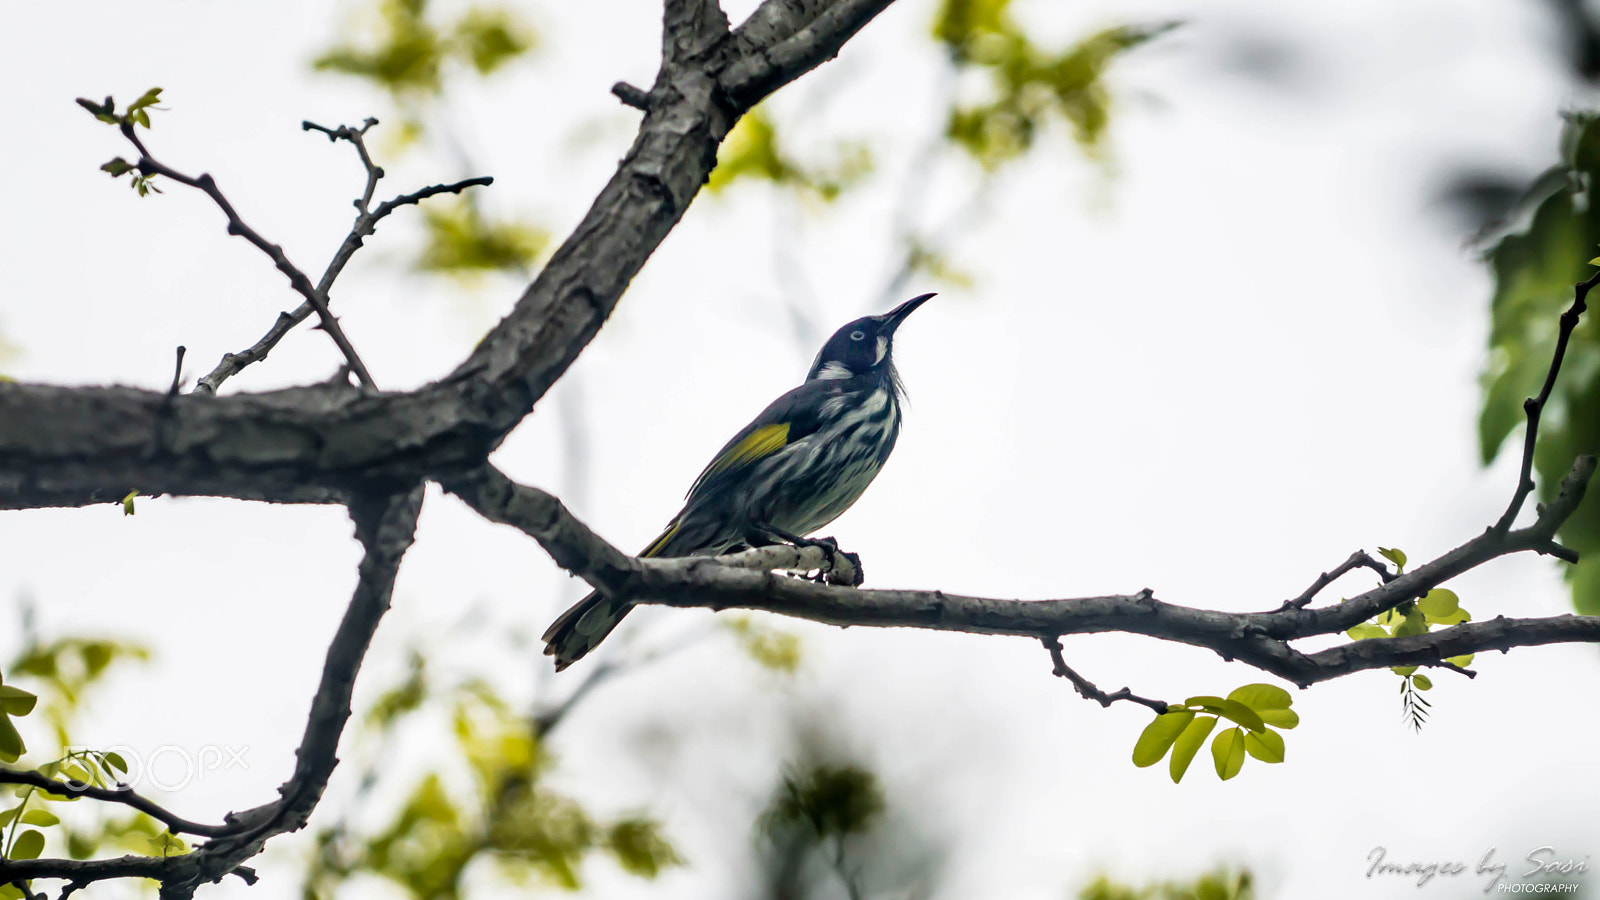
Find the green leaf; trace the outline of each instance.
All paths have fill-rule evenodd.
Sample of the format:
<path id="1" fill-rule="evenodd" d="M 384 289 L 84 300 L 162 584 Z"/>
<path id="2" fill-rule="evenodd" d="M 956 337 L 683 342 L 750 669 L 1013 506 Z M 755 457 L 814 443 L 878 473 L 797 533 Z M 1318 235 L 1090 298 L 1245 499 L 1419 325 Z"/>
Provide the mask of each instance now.
<path id="1" fill-rule="evenodd" d="M 1430 679 L 1426 675 L 1418 673 L 1412 676 L 1412 683 L 1416 689 L 1424 691 L 1431 690 L 1433 685 Z"/>
<path id="2" fill-rule="evenodd" d="M 37 702 L 36 695 L 16 687 L 8 685 L 0 685 L 0 713 L 20 717 L 29 714 L 34 708 Z"/>
<path id="3" fill-rule="evenodd" d="M 1251 756 L 1268 763 L 1282 763 L 1285 757 L 1285 749 L 1283 739 L 1277 732 L 1269 730 L 1258 733 L 1246 733 L 1243 742 L 1244 748 Z"/>
<path id="4" fill-rule="evenodd" d="M 1201 707 L 1207 711 L 1220 715 L 1254 731 L 1261 731 L 1265 726 L 1261 716 L 1244 704 L 1235 700 L 1206 695 L 1189 698 L 1185 705 Z"/>
<path id="5" fill-rule="evenodd" d="M 30 860 L 38 858 L 44 849 L 45 841 L 44 835 L 36 830 L 29 829 L 18 836 L 12 846 L 10 858 L 14 860 Z"/>
<path id="6" fill-rule="evenodd" d="M 1436 588 L 1431 590 L 1417 602 L 1418 607 L 1429 621 L 1437 622 L 1444 618 L 1452 615 L 1459 610 L 1459 598 L 1453 591 L 1443 588 Z"/>
<path id="7" fill-rule="evenodd" d="M 1194 718 L 1196 714 L 1189 709 L 1159 714 L 1143 731 L 1137 741 L 1131 757 L 1137 767 L 1148 767 L 1163 758 L 1179 736 Z"/>
<path id="8" fill-rule="evenodd" d="M 1403 570 L 1408 558 L 1405 553 L 1399 549 L 1378 547 L 1379 554 L 1394 564 L 1399 570 Z"/>
<path id="9" fill-rule="evenodd" d="M 1216 770 L 1220 778 L 1225 781 L 1237 775 L 1242 768 L 1245 755 L 1244 731 L 1236 727 L 1226 730 L 1217 736 L 1212 744 L 1212 753 Z"/>
<path id="10" fill-rule="evenodd" d="M 1346 634 L 1354 640 L 1359 640 L 1388 637 L 1389 633 L 1382 627 L 1376 624 L 1368 623 L 1360 623 L 1347 630 Z"/>
<path id="11" fill-rule="evenodd" d="M 22 804 L 0 812 L 0 829 L 2 829 L 11 823 L 23 809 Z"/>
<path id="12" fill-rule="evenodd" d="M 1261 717 L 1266 725 L 1286 730 L 1295 728 L 1300 722 L 1298 714 L 1292 710 L 1284 709 L 1280 710 L 1264 710 L 1260 712 Z"/>
<path id="13" fill-rule="evenodd" d="M 114 158 L 101 166 L 101 170 L 108 172 L 112 177 L 116 178 L 133 171 L 135 167 L 120 156 Z"/>
<path id="14" fill-rule="evenodd" d="M 59 824 L 59 818 L 48 810 L 41 808 L 32 808 L 22 814 L 20 821 L 24 824 L 48 827 Z"/>
<path id="15" fill-rule="evenodd" d="M 1258 713 L 1268 710 L 1287 710 L 1292 704 L 1292 698 L 1288 691 L 1276 685 L 1257 683 L 1240 687 L 1231 692 L 1227 698 L 1243 704 Z"/>
<path id="16" fill-rule="evenodd" d="M 0 886 L 0 900 L 22 900 L 23 896 L 21 889 L 17 887 L 15 883 L 7 883 Z"/>
<path id="17" fill-rule="evenodd" d="M 1451 657 L 1447 661 L 1459 667 L 1465 667 L 1471 664 L 1474 658 L 1475 654 L 1467 654 L 1459 656 Z"/>
<path id="18" fill-rule="evenodd" d="M 1179 783 L 1196 754 L 1212 731 L 1218 720 L 1212 716 L 1199 716 L 1190 721 L 1173 744 L 1171 758 L 1169 764 L 1169 773 L 1174 783 Z"/>
<path id="19" fill-rule="evenodd" d="M 1407 677 L 1416 672 L 1418 667 L 1414 666 L 1394 666 L 1390 668 L 1394 673 L 1403 677 Z"/>
<path id="20" fill-rule="evenodd" d="M 134 501 L 138 493 L 136 490 L 130 492 L 122 498 L 121 502 L 125 516 L 131 516 L 135 514 Z M 142 197 L 144 194 L 143 190 L 139 191 Z M 142 186 L 143 182 L 138 183 Z"/>
<path id="21" fill-rule="evenodd" d="M 0 762 L 13 763 L 26 751 L 26 745 L 7 715 L 0 714 Z"/>
<path id="22" fill-rule="evenodd" d="M 122 756 L 115 752 L 105 752 L 101 757 L 105 764 L 110 768 L 123 775 L 127 774 L 129 770 L 126 762 Z"/>

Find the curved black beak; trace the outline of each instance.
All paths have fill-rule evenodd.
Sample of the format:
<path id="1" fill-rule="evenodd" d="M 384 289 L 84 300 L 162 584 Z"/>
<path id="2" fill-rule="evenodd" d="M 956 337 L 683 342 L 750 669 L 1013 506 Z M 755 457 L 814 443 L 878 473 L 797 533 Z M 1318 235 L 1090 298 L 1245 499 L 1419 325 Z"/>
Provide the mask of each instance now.
<path id="1" fill-rule="evenodd" d="M 888 325 L 891 332 L 898 328 L 909 315 L 925 302 L 936 295 L 935 293 L 927 293 L 913 298 L 907 301 L 882 317 Z"/>

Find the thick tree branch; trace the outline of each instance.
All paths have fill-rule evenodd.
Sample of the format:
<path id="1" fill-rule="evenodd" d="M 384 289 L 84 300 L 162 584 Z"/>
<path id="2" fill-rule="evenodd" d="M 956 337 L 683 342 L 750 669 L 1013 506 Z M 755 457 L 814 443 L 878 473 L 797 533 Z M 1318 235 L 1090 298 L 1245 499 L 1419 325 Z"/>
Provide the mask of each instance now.
<path id="1" fill-rule="evenodd" d="M 836 56 L 843 44 L 891 4 L 894 0 L 838 0 L 825 4 L 810 0 L 769 0 L 751 19 L 752 23 L 769 8 L 779 11 L 763 18 L 763 25 L 769 35 L 782 38 L 773 44 L 757 44 L 723 72 L 719 80 L 722 91 L 736 105 L 749 108 L 776 89 Z M 751 31 L 741 27 L 740 36 L 751 37 Z M 786 25 L 804 23 L 789 33 Z"/>
<path id="2" fill-rule="evenodd" d="M 663 64 L 634 144 L 577 228 L 556 251 L 512 310 L 449 377 L 413 392 L 364 395 L 332 384 L 259 394 L 195 399 L 123 388 L 59 388 L 0 382 L 0 509 L 82 505 L 119 499 L 132 489 L 148 494 L 206 495 L 288 502 L 347 502 L 366 482 L 403 483 L 455 476 L 475 469 L 567 369 L 610 314 L 628 283 L 682 215 L 715 166 L 717 145 L 748 105 L 829 57 L 889 1 L 837 0 L 792 37 L 768 52 L 773 59 L 754 66 L 760 86 L 742 88 L 736 101 L 724 95 L 718 79 L 745 59 L 731 41 L 720 41 L 700 58 Z"/>
<path id="3" fill-rule="evenodd" d="M 335 766 L 338 742 L 350 714 L 354 682 L 381 618 L 388 610 L 399 565 L 412 542 L 423 495 L 421 486 L 399 493 L 363 496 L 350 505 L 357 536 L 365 551 L 358 569 L 359 579 L 349 605 L 328 650 L 322 677 L 316 692 L 291 777 L 279 789 L 279 800 L 226 818 L 233 833 L 214 840 L 182 859 L 194 859 L 189 870 L 163 881 L 163 895 L 188 897 L 199 884 L 216 881 L 241 863 L 259 853 L 269 838 L 302 828 L 319 801 Z"/>
<path id="4" fill-rule="evenodd" d="M 1263 613 L 1233 613 L 1191 608 L 1157 600 L 1148 589 L 1134 594 L 1051 600 L 1010 600 L 952 595 L 941 591 L 860 590 L 781 577 L 770 571 L 729 565 L 730 556 L 634 560 L 601 538 L 548 493 L 512 482 L 490 466 L 443 484 L 488 519 L 516 527 L 535 538 L 559 565 L 608 593 L 666 606 L 761 610 L 841 626 L 911 627 L 979 634 L 1024 636 L 1047 641 L 1069 634 L 1126 632 L 1205 648 L 1304 686 L 1366 669 L 1395 665 L 1436 664 L 1448 657 L 1490 649 L 1561 642 L 1600 642 L 1600 618 L 1574 616 L 1464 624 L 1408 638 L 1367 640 L 1316 653 L 1305 653 L 1290 645 L 1296 639 L 1341 631 L 1422 593 L 1444 579 L 1514 551 L 1548 551 L 1549 535 L 1573 509 L 1595 467 L 1594 458 L 1584 457 L 1563 484 L 1565 500 L 1548 505 L 1535 525 L 1499 537 L 1490 531 L 1433 562 L 1335 607 L 1310 610 L 1291 607 Z"/>
<path id="5" fill-rule="evenodd" d="M 291 777 L 279 789 L 279 799 L 244 812 L 228 814 L 224 826 L 206 826 L 180 819 L 129 791 L 109 791 L 85 786 L 82 790 L 29 773 L 0 772 L 0 783 L 32 784 L 55 793 L 73 793 L 127 804 L 153 815 L 173 829 L 213 837 L 193 853 L 164 858 L 134 857 L 85 861 L 50 859 L 0 862 L 0 883 L 37 878 L 66 880 L 73 890 L 98 880 L 126 877 L 152 878 L 160 882 L 162 900 L 188 900 L 200 884 L 217 881 L 231 873 L 253 882 L 255 873 L 240 864 L 259 853 L 270 838 L 302 828 L 319 801 L 335 766 L 338 742 L 351 712 L 350 702 L 355 679 L 379 623 L 389 607 L 399 563 L 412 542 L 423 495 L 422 487 L 396 493 L 363 495 L 351 503 L 351 515 L 365 553 L 358 569 L 359 579 L 346 613 L 329 647 L 320 684 L 316 692 Z"/>

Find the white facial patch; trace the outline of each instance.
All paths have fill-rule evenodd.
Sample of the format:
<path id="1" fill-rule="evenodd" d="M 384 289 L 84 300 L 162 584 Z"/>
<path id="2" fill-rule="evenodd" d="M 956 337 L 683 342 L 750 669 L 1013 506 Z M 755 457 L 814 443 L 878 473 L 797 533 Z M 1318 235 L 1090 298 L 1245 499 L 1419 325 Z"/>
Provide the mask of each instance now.
<path id="1" fill-rule="evenodd" d="M 822 366 L 815 377 L 820 380 L 852 378 L 852 373 L 843 363 L 836 361 L 830 361 Z"/>
<path id="2" fill-rule="evenodd" d="M 884 360 L 889 348 L 889 338 L 882 336 L 877 337 L 876 356 L 874 366 L 880 363 Z"/>

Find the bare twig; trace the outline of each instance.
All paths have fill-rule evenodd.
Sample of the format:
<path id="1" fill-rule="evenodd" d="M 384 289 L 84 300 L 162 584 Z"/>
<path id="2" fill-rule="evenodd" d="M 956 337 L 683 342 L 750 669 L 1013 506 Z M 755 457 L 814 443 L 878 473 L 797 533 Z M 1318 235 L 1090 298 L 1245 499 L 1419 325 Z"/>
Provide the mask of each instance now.
<path id="1" fill-rule="evenodd" d="M 229 833 L 229 827 L 202 824 L 182 818 L 135 792 L 131 787 L 124 785 L 109 789 L 74 780 L 57 780 L 34 770 L 17 770 L 0 768 L 0 784 L 28 785 L 57 797 L 82 797 L 125 805 L 144 813 L 161 822 L 173 833 L 184 833 L 211 837 Z"/>
<path id="2" fill-rule="evenodd" d="M 1065 662 L 1062 645 L 1059 638 L 1041 638 L 1043 644 L 1049 652 L 1053 662 L 1055 675 L 1067 678 L 1081 696 L 1099 703 L 1103 708 L 1108 707 L 1115 701 L 1126 700 L 1149 707 L 1159 715 L 1167 711 L 1169 704 L 1132 694 L 1129 688 L 1125 687 L 1109 695 L 1077 673 Z"/>
<path id="3" fill-rule="evenodd" d="M 611 87 L 611 93 L 628 106 L 643 111 L 648 111 L 650 107 L 649 93 L 625 81 L 618 81 Z"/>
<path id="4" fill-rule="evenodd" d="M 1587 294 L 1600 282 L 1600 270 L 1575 285 L 1573 304 L 1560 316 L 1558 337 L 1546 378 L 1537 397 L 1525 399 L 1524 408 L 1527 420 L 1518 484 L 1513 497 L 1505 512 L 1493 527 L 1496 532 L 1503 534 L 1508 531 L 1535 485 L 1532 476 L 1535 446 L 1541 414 L 1548 400 L 1559 372 L 1570 337 L 1586 307 Z"/>
<path id="5" fill-rule="evenodd" d="M 1321 573 L 1311 586 L 1298 597 L 1284 602 L 1278 609 L 1302 609 L 1308 605 L 1322 589 L 1345 574 L 1357 568 L 1369 568 L 1376 572 L 1384 583 L 1393 580 L 1396 576 L 1364 551 L 1358 550 L 1336 568 L 1328 572 Z"/>
<path id="6" fill-rule="evenodd" d="M 377 223 L 402 206 L 418 204 L 423 200 L 442 193 L 460 193 L 470 187 L 492 185 L 492 177 L 469 178 L 449 184 L 433 185 L 382 203 L 375 209 L 369 209 L 378 182 L 384 175 L 383 169 L 374 164 L 364 144 L 364 134 L 379 122 L 369 117 L 359 129 L 348 126 L 330 128 L 307 121 L 302 123 L 303 130 L 322 132 L 332 141 L 347 140 L 356 148 L 366 174 L 366 180 L 362 196 L 354 202 L 358 214 L 350 231 L 333 256 L 314 290 L 314 296 L 321 299 L 324 305 L 333 284 L 355 252 L 363 246 L 365 238 L 375 233 Z M 214 370 L 199 380 L 195 390 L 213 395 L 225 380 L 250 365 L 263 359 L 297 325 L 315 312 L 322 314 L 312 296 L 292 312 L 281 313 L 263 337 L 245 351 L 226 354 Z M 361 374 L 352 364 L 351 370 Z"/>
<path id="7" fill-rule="evenodd" d="M 153 158 L 138 137 L 132 122 L 123 122 L 120 127 L 122 133 L 138 150 L 141 156 L 136 165 L 143 176 L 160 175 L 203 192 L 221 209 L 228 221 L 228 233 L 245 239 L 266 254 L 289 280 L 294 290 L 304 296 L 319 315 L 322 328 L 328 333 L 364 386 L 375 389 L 375 383 L 336 320 L 328 310 L 325 298 L 318 293 L 304 273 L 290 262 L 280 246 L 268 241 L 243 221 L 208 173 L 190 177 L 167 166 Z"/>

